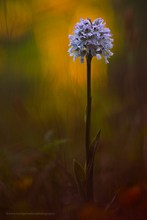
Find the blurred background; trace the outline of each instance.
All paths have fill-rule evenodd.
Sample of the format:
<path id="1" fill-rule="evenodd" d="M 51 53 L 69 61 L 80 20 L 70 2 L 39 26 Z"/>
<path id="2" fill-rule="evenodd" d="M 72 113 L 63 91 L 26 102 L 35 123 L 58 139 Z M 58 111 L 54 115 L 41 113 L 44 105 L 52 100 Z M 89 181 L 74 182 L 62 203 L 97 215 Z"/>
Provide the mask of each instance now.
<path id="1" fill-rule="evenodd" d="M 67 53 L 69 41 L 68 35 L 72 33 L 74 25 L 81 18 L 88 18 L 94 19 L 102 17 L 112 32 L 114 40 L 114 46 L 112 50 L 114 54 L 107 66 L 103 60 L 97 61 L 95 57 L 92 62 L 92 139 L 101 128 L 101 143 L 96 156 L 94 184 L 95 192 L 95 199 L 97 203 L 106 206 L 112 199 L 118 190 L 130 187 L 135 184 L 140 185 L 146 181 L 147 165 L 147 71 L 146 53 L 147 47 L 146 41 L 147 33 L 146 29 L 147 5 L 145 0 L 83 0 L 58 0 L 54 1 L 48 0 L 0 0 L 0 6 L 0 209 L 1 213 L 14 210 L 19 212 L 36 211 L 48 211 L 57 213 L 62 210 L 65 219 L 71 219 L 70 212 L 80 201 L 73 175 L 72 165 L 74 158 L 84 164 L 85 157 L 84 142 L 85 131 L 86 79 L 86 64 L 81 64 L 79 59 L 75 63 Z M 146 187 L 142 189 L 147 193 Z"/>

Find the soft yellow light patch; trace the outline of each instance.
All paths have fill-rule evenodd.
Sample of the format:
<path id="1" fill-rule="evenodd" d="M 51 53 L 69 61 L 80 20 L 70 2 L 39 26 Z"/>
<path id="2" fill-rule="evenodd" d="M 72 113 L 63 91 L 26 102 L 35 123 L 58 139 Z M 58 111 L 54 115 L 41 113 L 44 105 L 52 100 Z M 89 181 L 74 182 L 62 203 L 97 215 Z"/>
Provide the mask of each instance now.
<path id="1" fill-rule="evenodd" d="M 30 27 L 32 20 L 31 12 L 28 6 L 28 5 L 23 2 L 19 1 L 12 1 L 8 0 L 10 1 L 6 1 L 2 4 L 0 8 L 0 38 L 5 39 L 10 39 L 8 40 L 16 39 L 23 36 L 28 30 Z"/>

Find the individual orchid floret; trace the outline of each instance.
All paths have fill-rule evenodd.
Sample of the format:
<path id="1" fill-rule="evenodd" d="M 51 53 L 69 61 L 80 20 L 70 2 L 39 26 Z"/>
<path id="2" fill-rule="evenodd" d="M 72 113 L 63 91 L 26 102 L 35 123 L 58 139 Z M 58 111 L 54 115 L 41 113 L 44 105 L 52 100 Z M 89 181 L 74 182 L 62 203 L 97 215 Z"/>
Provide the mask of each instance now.
<path id="1" fill-rule="evenodd" d="M 108 58 L 109 58 L 114 54 L 109 50 L 111 50 L 113 46 L 112 41 L 113 43 L 112 35 L 110 31 L 110 29 L 105 27 L 106 24 L 102 18 L 98 18 L 92 22 L 89 18 L 87 19 L 80 19 L 80 22 L 76 23 L 73 33 L 73 35 L 69 35 L 70 42 L 69 45 L 70 47 L 68 51 L 70 56 L 73 56 L 74 62 L 78 56 L 79 57 L 82 64 L 84 61 L 84 57 L 87 56 L 96 56 L 98 60 L 104 57 L 106 63 L 109 63 Z"/>

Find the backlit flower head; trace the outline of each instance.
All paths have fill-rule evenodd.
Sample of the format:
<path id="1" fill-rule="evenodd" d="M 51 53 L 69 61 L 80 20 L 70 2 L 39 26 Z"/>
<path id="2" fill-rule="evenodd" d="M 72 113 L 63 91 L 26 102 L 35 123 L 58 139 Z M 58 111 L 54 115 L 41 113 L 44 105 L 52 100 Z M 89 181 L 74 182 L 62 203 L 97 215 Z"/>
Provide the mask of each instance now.
<path id="1" fill-rule="evenodd" d="M 109 50 L 113 47 L 112 41 L 113 43 L 112 35 L 109 28 L 106 28 L 105 25 L 106 24 L 102 18 L 98 18 L 92 22 L 89 18 L 87 19 L 80 19 L 80 22 L 76 23 L 74 30 L 73 35 L 69 35 L 70 42 L 69 45 L 70 47 L 68 51 L 71 57 L 72 55 L 74 60 L 78 57 L 80 57 L 82 63 L 83 61 L 84 63 L 84 57 L 89 55 L 98 57 L 97 58 L 97 59 L 101 59 L 103 55 L 106 63 L 108 63 L 108 58 L 114 54 Z"/>

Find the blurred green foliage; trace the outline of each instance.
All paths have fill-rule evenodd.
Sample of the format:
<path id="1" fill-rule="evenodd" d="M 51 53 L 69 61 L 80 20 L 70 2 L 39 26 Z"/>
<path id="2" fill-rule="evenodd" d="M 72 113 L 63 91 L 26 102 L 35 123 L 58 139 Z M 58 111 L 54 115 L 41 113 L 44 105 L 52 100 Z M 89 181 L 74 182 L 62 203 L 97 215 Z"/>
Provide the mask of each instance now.
<path id="1" fill-rule="evenodd" d="M 74 157 L 83 162 L 85 157 L 84 146 L 84 134 L 85 126 L 84 122 L 86 85 L 85 66 L 78 61 L 74 62 L 67 54 L 68 44 L 68 35 L 72 30 L 74 24 L 82 17 L 88 17 L 92 18 L 103 17 L 114 35 L 114 55 L 107 67 L 103 61 L 92 60 L 92 137 L 100 129 L 102 130 L 101 147 L 97 154 L 95 169 L 95 198 L 101 202 L 107 203 L 119 187 L 126 186 L 135 182 L 145 180 L 147 165 L 146 160 L 147 136 L 147 115 L 146 84 L 147 80 L 146 51 L 146 36 L 147 32 L 145 27 L 146 17 L 146 1 L 114 0 L 92 1 L 48 0 L 25 0 L 21 1 L 3 0 L 0 4 L 0 179 L 8 190 L 12 202 L 7 207 L 13 210 L 14 207 L 24 211 L 29 206 L 31 210 L 33 206 L 40 207 L 40 210 L 49 209 L 53 210 L 67 207 L 71 202 L 75 205 L 79 198 L 76 192 L 74 182 L 72 178 L 72 161 Z M 40 203 L 36 204 L 34 198 L 40 193 Z M 66 187 L 66 196 L 62 191 Z M 32 204 L 28 205 L 31 200 Z"/>

